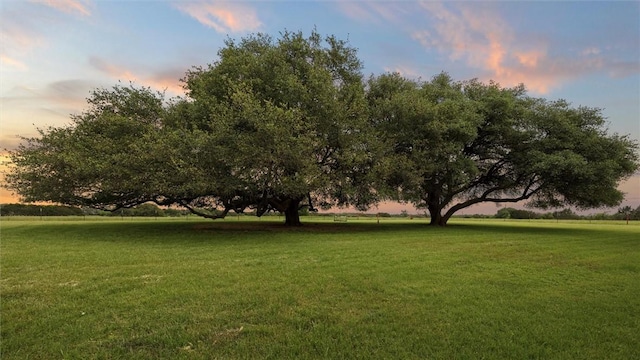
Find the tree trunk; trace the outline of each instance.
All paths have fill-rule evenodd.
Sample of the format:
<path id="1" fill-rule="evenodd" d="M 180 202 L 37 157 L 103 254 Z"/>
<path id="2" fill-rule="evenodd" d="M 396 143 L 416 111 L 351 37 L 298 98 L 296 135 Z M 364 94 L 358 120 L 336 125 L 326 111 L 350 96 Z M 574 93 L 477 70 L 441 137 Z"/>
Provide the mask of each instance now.
<path id="1" fill-rule="evenodd" d="M 290 202 L 284 212 L 285 216 L 285 226 L 301 226 L 302 224 L 300 220 L 299 211 L 299 207 L 301 200 L 293 199 Z"/>
<path id="2" fill-rule="evenodd" d="M 436 205 L 428 205 L 428 210 L 430 214 L 430 225 L 433 226 L 446 226 L 447 221 L 450 217 L 443 217 L 441 213 L 442 209 L 442 208 Z"/>
<path id="3" fill-rule="evenodd" d="M 449 219 L 450 219 L 451 215 L 445 214 L 445 215 L 440 217 L 440 219 L 438 223 L 438 226 L 446 226 Z"/>

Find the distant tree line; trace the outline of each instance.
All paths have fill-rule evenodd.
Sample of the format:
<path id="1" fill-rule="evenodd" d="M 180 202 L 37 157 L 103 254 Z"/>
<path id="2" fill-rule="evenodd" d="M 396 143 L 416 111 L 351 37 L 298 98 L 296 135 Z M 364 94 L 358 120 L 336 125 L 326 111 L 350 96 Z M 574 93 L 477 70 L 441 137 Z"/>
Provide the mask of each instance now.
<path id="1" fill-rule="evenodd" d="M 0 204 L 0 216 L 82 216 L 86 215 L 95 216 L 124 217 L 175 217 L 186 216 L 190 214 L 189 210 L 168 208 L 162 208 L 152 203 L 146 203 L 130 208 L 124 208 L 113 211 L 107 211 L 86 207 L 82 208 L 70 206 L 54 205 L 6 204 Z M 558 211 L 544 213 L 508 207 L 499 209 L 495 215 L 479 214 L 470 214 L 460 215 L 460 217 L 469 218 L 529 219 L 548 219 L 577 220 L 581 219 L 602 220 L 640 220 L 640 206 L 634 209 L 628 205 L 612 213 L 599 213 L 584 215 L 577 214 L 569 208 Z M 350 213 L 342 214 L 349 217 L 362 218 L 389 218 L 393 217 L 412 218 L 429 217 L 429 214 L 409 214 L 405 209 L 399 214 L 391 214 L 386 212 L 372 213 Z M 299 212 L 301 216 L 322 216 L 327 217 L 334 216 L 334 213 L 310 213 L 304 209 Z M 246 216 L 254 216 L 254 213 L 246 212 Z"/>
<path id="2" fill-rule="evenodd" d="M 511 219 L 564 219 L 562 220 L 579 219 L 608 220 L 624 220 L 628 218 L 630 220 L 640 220 L 640 206 L 634 209 L 627 205 L 626 207 L 620 208 L 617 212 L 612 214 L 606 213 L 598 213 L 586 215 L 581 215 L 577 214 L 569 208 L 557 211 L 541 213 L 533 211 L 513 208 L 503 208 L 498 210 L 494 218 Z"/>
<path id="3" fill-rule="evenodd" d="M 44 206 L 20 204 L 0 204 L 0 216 L 74 216 L 83 215 L 83 212 L 81 208 L 69 206 L 53 205 Z"/>
<path id="4" fill-rule="evenodd" d="M 173 217 L 187 215 L 189 211 L 166 208 L 161 208 L 154 204 L 146 203 L 130 208 L 125 208 L 114 211 L 105 211 L 87 207 L 83 208 L 79 207 L 55 205 L 39 205 L 17 204 L 0 204 L 0 216 L 81 216 L 85 215 L 102 216 L 146 217 L 164 217 L 171 216 Z"/>
<path id="5" fill-rule="evenodd" d="M 163 209 L 154 204 L 150 203 L 146 203 L 130 208 L 122 208 L 112 212 L 106 212 L 110 216 L 140 217 L 175 217 L 182 216 L 188 214 L 188 211 L 168 208 Z"/>

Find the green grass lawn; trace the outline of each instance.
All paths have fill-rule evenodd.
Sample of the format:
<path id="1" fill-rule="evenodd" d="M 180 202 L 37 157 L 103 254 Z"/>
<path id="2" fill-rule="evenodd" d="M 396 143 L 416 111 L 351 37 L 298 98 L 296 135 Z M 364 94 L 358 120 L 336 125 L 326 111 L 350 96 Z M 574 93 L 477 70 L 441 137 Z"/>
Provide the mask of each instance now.
<path id="1" fill-rule="evenodd" d="M 538 222 L 534 221 L 456 221 L 446 228 L 430 228 L 423 220 L 308 223 L 300 229 L 287 229 L 273 221 L 119 220 L 1 221 L 1 359 L 306 359 L 372 359 L 639 359 L 640 355 L 640 231 L 639 225 Z"/>

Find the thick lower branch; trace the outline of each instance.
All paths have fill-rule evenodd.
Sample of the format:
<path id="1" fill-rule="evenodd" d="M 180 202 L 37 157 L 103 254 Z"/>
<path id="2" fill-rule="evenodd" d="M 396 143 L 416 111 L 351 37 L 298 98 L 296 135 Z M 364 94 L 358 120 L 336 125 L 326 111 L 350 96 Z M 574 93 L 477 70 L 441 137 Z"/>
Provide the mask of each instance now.
<path id="1" fill-rule="evenodd" d="M 455 213 L 460 210 L 473 205 L 484 202 L 503 203 L 513 203 L 529 199 L 543 188 L 540 186 L 532 190 L 531 188 L 534 182 L 533 180 L 523 191 L 521 195 L 517 197 L 513 198 L 489 198 L 488 196 L 494 191 L 499 191 L 495 189 L 492 191 L 486 191 L 480 197 L 468 200 L 464 202 L 457 204 L 453 206 L 447 211 L 443 217 L 446 219 L 448 219 Z"/>
<path id="2" fill-rule="evenodd" d="M 214 220 L 217 219 L 225 218 L 228 213 L 230 210 L 230 208 L 226 208 L 221 212 L 223 213 L 216 214 L 212 214 L 200 211 L 191 206 L 187 203 L 185 202 L 181 202 L 180 205 L 184 207 L 190 211 L 192 213 L 198 216 Z"/>

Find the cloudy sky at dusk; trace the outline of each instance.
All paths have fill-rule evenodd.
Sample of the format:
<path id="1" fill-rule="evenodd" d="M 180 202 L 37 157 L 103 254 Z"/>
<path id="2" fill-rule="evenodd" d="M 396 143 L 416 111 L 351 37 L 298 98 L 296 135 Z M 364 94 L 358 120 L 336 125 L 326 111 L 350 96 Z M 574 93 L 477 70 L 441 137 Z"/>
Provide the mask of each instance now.
<path id="1" fill-rule="evenodd" d="M 603 108 L 609 122 L 609 131 L 626 134 L 640 141 L 640 2 L 545 1 L 513 2 L 353 1 L 186 1 L 4 0 L 0 3 L 1 51 L 0 90 L 1 94 L 0 149 L 13 148 L 20 142 L 19 136 L 34 136 L 37 127 L 60 126 L 69 122 L 69 114 L 81 112 L 90 91 L 97 87 L 110 87 L 119 81 L 165 90 L 168 97 L 181 95 L 180 79 L 190 67 L 214 62 L 226 38 L 239 38 L 250 33 L 261 32 L 275 35 L 284 30 L 310 32 L 314 27 L 322 34 L 333 34 L 357 48 L 366 76 L 395 70 L 409 77 L 428 79 L 444 70 L 459 80 L 477 78 L 487 81 L 492 79 L 507 87 L 523 82 L 532 95 L 555 99 L 564 98 L 573 104 Z M 624 182 L 620 187 L 629 194 L 624 204 L 640 206 L 640 174 Z M 7 192 L 0 193 L 0 202 L 7 202 Z"/>

